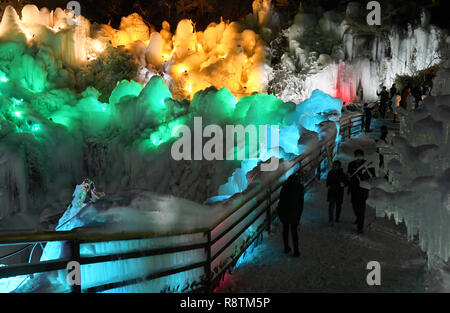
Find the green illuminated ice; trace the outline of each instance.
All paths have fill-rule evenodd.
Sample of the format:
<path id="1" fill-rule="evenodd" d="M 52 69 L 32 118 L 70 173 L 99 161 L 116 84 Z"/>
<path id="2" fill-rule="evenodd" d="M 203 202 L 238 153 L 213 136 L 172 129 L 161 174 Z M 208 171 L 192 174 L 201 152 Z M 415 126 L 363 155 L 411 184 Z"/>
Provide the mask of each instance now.
<path id="1" fill-rule="evenodd" d="M 167 85 L 161 77 L 154 75 L 145 87 L 135 81 L 118 79 L 117 84 L 110 94 L 105 94 L 91 86 L 82 88 L 84 73 L 65 65 L 55 57 L 51 49 L 44 46 L 28 47 L 21 39 L 14 42 L 0 42 L 0 151 L 2 166 L 0 170 L 0 205 L 6 210 L 0 210 L 0 214 L 6 216 L 16 212 L 33 209 L 61 209 L 70 198 L 74 186 L 87 176 L 95 180 L 99 187 L 108 193 L 113 193 L 124 188 L 142 188 L 181 196 L 200 201 L 217 194 L 219 188 L 242 163 L 232 161 L 224 162 L 211 166 L 207 163 L 191 161 L 187 163 L 173 161 L 170 156 L 170 146 L 177 138 L 174 133 L 182 124 L 192 128 L 194 116 L 202 116 L 204 124 L 228 125 L 279 125 L 283 135 L 279 142 L 288 153 L 296 152 L 299 135 L 298 122 L 302 113 L 294 103 L 285 103 L 272 95 L 258 94 L 238 99 L 228 90 L 211 87 L 195 94 L 191 103 L 174 99 Z M 322 118 L 316 112 L 339 110 L 342 102 L 320 93 L 321 100 L 326 104 L 320 103 L 307 128 L 313 131 Z M 212 183 L 205 183 L 209 178 L 199 178 L 195 175 L 214 175 Z M 256 164 L 247 163 L 246 171 Z M 215 169 L 211 174 L 207 168 Z M 113 75 L 120 78 L 120 72 Z"/>

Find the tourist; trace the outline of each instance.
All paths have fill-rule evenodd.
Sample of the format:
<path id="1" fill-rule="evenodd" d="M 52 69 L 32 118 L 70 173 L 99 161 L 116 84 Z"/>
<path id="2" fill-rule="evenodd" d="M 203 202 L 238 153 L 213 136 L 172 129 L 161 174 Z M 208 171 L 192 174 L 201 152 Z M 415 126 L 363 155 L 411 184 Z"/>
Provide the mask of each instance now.
<path id="1" fill-rule="evenodd" d="M 348 191 L 351 195 L 351 199 L 352 205 L 356 218 L 355 224 L 357 224 L 357 229 L 358 233 L 362 234 L 363 233 L 366 205 L 366 201 L 368 197 L 369 190 L 361 187 L 360 182 L 368 179 L 375 176 L 375 170 L 373 167 L 369 168 L 367 167 L 371 164 L 364 159 L 364 152 L 359 149 L 354 151 L 355 160 L 351 162 L 348 166 L 349 184 L 349 189 Z"/>
<path id="2" fill-rule="evenodd" d="M 397 84 L 393 83 L 391 88 L 390 89 L 390 98 L 392 98 L 397 94 L 397 90 L 396 85 Z"/>
<path id="3" fill-rule="evenodd" d="M 414 109 L 417 109 L 419 105 L 419 103 L 422 99 L 422 90 L 420 86 L 417 86 L 412 89 L 411 93 L 414 98 Z"/>
<path id="4" fill-rule="evenodd" d="M 337 160 L 333 162 L 333 168 L 329 172 L 327 176 L 326 183 L 327 189 L 328 187 L 327 200 L 329 203 L 329 225 L 332 226 L 334 225 L 334 220 L 337 224 L 339 222 L 342 205 L 344 193 L 344 188 L 347 183 L 347 177 L 341 167 L 341 162 Z"/>
<path id="5" fill-rule="evenodd" d="M 364 103 L 363 109 L 364 113 L 364 118 L 365 132 L 370 132 L 370 126 L 372 117 L 372 113 L 373 107 L 369 107 L 368 104 L 369 103 Z"/>
<path id="6" fill-rule="evenodd" d="M 379 94 L 377 91 L 377 96 L 380 96 L 380 109 L 379 107 L 380 114 L 382 118 L 386 118 L 385 117 L 387 106 L 387 104 L 389 100 L 389 92 L 388 94 L 387 89 L 384 85 L 382 88 L 382 90 Z"/>
<path id="7" fill-rule="evenodd" d="M 397 92 L 396 84 L 394 83 L 393 83 L 389 91 L 389 98 L 390 96 L 389 105 L 391 111 L 394 112 L 394 97 L 396 96 Z"/>
<path id="8" fill-rule="evenodd" d="M 289 243 L 289 229 L 292 235 L 292 240 L 294 252 L 293 257 L 299 257 L 298 230 L 297 230 L 302 214 L 304 202 L 304 187 L 301 182 L 301 178 L 299 174 L 296 173 L 291 175 L 283 185 L 280 192 L 280 199 L 278 203 L 277 211 L 280 219 L 283 225 L 283 234 L 284 250 L 287 255 L 291 250 Z"/>

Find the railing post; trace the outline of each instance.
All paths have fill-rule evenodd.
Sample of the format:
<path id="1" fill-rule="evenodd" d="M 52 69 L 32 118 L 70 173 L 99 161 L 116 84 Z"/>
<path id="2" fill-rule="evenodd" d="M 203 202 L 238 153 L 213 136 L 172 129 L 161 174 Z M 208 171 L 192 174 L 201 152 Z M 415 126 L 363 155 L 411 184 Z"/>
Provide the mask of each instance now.
<path id="1" fill-rule="evenodd" d="M 206 262 L 204 271 L 206 276 L 205 287 L 206 292 L 209 293 L 211 292 L 211 272 L 212 274 L 211 267 L 211 230 L 210 230 L 206 233 L 207 239 L 207 243 L 205 248 L 206 250 Z"/>
<path id="2" fill-rule="evenodd" d="M 272 221 L 271 214 L 271 189 L 270 187 L 266 189 L 267 199 L 266 217 L 267 219 L 267 231 L 270 235 L 271 231 L 271 219 Z"/>
<path id="3" fill-rule="evenodd" d="M 353 123 L 351 118 L 349 118 L 348 133 L 349 140 L 351 137 L 352 127 Z"/>
<path id="4" fill-rule="evenodd" d="M 80 244 L 79 240 L 75 239 L 69 241 L 71 256 L 71 261 L 76 261 L 79 265 L 80 261 Z M 80 283 L 80 284 L 74 283 L 71 287 L 71 292 L 74 293 L 81 293 L 81 267 L 80 265 L 79 270 L 80 272 L 75 275 L 79 275 Z"/>

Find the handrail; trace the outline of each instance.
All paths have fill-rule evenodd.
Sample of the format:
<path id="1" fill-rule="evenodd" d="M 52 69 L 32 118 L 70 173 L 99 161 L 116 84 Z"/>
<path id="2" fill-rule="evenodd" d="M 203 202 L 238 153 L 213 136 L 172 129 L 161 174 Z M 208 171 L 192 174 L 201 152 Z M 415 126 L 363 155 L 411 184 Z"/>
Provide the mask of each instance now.
<path id="1" fill-rule="evenodd" d="M 65 269 L 68 260 L 75 260 L 82 264 L 89 264 L 164 254 L 201 249 L 206 250 L 206 260 L 174 269 L 167 270 L 157 273 L 150 274 L 143 278 L 128 279 L 124 281 L 110 283 L 85 289 L 89 292 L 101 291 L 137 283 L 143 281 L 165 276 L 199 267 L 204 267 L 206 278 L 205 284 L 207 292 L 211 290 L 211 286 L 239 257 L 262 232 L 266 228 L 270 231 L 270 223 L 276 216 L 272 211 L 271 206 L 280 198 L 277 192 L 284 182 L 278 180 L 296 165 L 318 152 L 319 159 L 317 173 L 307 184 L 308 185 L 320 174 L 322 161 L 327 157 L 325 153 L 330 154 L 329 150 L 335 148 L 335 141 L 337 134 L 335 127 L 334 133 L 319 142 L 318 146 L 311 148 L 291 161 L 284 161 L 283 170 L 279 170 L 265 181 L 264 187 L 254 188 L 249 191 L 241 193 L 231 200 L 240 201 L 236 204 L 231 203 L 233 208 L 217 222 L 213 226 L 182 231 L 157 232 L 147 231 L 141 232 L 97 233 L 95 228 L 88 229 L 84 228 L 82 233 L 79 228 L 68 231 L 51 231 L 32 233 L 21 233 L 5 235 L 0 235 L 0 245 L 36 242 L 65 241 L 69 243 L 72 252 L 71 259 L 60 259 L 42 262 L 35 264 L 20 264 L 0 268 L 0 278 L 49 271 Z M 207 242 L 193 243 L 182 245 L 97 256 L 80 256 L 80 243 L 92 243 L 108 241 L 134 240 L 194 234 L 203 233 L 207 238 Z M 262 222 L 255 235 L 239 254 L 215 276 L 210 265 L 252 225 L 261 217 L 266 212 L 266 219 Z M 344 138 L 349 137 L 362 129 L 352 133 L 352 128 L 362 125 L 362 114 L 358 113 L 340 119 L 340 130 L 339 135 Z M 228 241 L 211 256 L 211 247 L 223 238 L 242 222 L 261 205 L 266 201 L 260 212 Z M 211 234 L 215 229 L 252 200 L 256 200 L 241 217 L 212 239 Z M 309 166 L 316 158 L 307 161 L 302 167 Z M 82 287 L 74 287 L 73 291 L 80 292 Z M 271 186 L 276 182 L 275 186 Z"/>
<path id="2" fill-rule="evenodd" d="M 129 232 L 99 233 L 95 232 L 89 233 L 84 228 L 82 233 L 78 227 L 74 229 L 69 231 L 47 231 L 31 233 L 23 233 L 8 235 L 0 235 L 0 246 L 6 244 L 18 244 L 32 242 L 38 242 L 61 241 L 74 240 L 76 239 L 83 243 L 109 241 L 132 240 L 136 240 L 148 238 L 164 237 L 202 233 L 209 230 L 209 228 L 199 228 L 183 231 L 151 232 L 153 231 L 133 232 Z"/>
<path id="3" fill-rule="evenodd" d="M 242 192 L 246 195 L 244 199 L 222 218 L 211 227 L 207 227 L 181 231 L 155 232 L 151 231 L 135 232 L 103 233 L 90 232 L 86 233 L 86 229 L 83 229 L 83 232 L 79 232 L 78 228 L 68 231 L 58 231 L 28 232 L 13 234 L 0 235 L 0 245 L 7 243 L 41 242 L 56 241 L 61 241 L 77 239 L 84 242 L 93 242 L 108 241 L 127 240 L 160 237 L 175 236 L 199 233 L 214 229 L 230 216 L 256 196 L 261 191 L 256 188 L 249 192 Z M 291 163 L 288 168 L 273 179 L 270 183 L 284 175 L 289 170 L 299 162 L 308 157 L 317 150 L 309 150 L 286 163 Z M 328 138 L 323 141 L 321 148 L 327 144 L 332 139 Z"/>
<path id="4" fill-rule="evenodd" d="M 253 194 L 258 195 L 261 190 L 256 189 L 252 189 L 251 193 L 242 193 L 246 195 L 242 201 L 237 205 L 221 219 L 217 222 L 214 225 L 211 229 L 215 229 L 218 226 L 229 217 L 237 211 L 255 197 Z M 287 164 L 289 164 L 287 168 L 285 166 L 285 171 L 281 172 L 276 176 L 272 178 L 267 184 L 268 185 L 272 184 L 276 180 L 283 176 L 288 171 L 298 163 L 310 156 L 312 153 L 318 151 L 316 150 L 310 149 L 290 161 L 286 161 Z M 322 145 L 320 146 L 320 150 L 330 142 L 330 141 L 335 139 L 332 137 L 322 140 Z"/>

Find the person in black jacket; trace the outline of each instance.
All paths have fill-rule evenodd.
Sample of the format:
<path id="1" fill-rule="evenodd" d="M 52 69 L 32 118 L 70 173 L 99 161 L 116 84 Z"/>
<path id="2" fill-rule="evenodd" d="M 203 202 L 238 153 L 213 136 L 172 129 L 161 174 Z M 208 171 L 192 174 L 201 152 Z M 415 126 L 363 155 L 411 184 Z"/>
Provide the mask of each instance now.
<path id="1" fill-rule="evenodd" d="M 327 176 L 326 183 L 327 189 L 328 187 L 327 200 L 329 203 L 329 222 L 330 226 L 334 226 L 334 220 L 337 224 L 339 221 L 342 205 L 344 192 L 344 188 L 347 183 L 347 177 L 341 167 L 341 162 L 337 160 L 333 162 L 333 168 L 329 172 Z M 336 214 L 334 219 L 334 212 L 336 208 Z"/>
<path id="2" fill-rule="evenodd" d="M 364 115 L 364 122 L 365 130 L 366 132 L 370 132 L 370 127 L 372 116 L 372 112 L 373 106 L 372 108 L 368 106 L 368 103 L 364 103 L 363 107 Z"/>
<path id="3" fill-rule="evenodd" d="M 393 107 L 393 99 L 395 95 L 396 97 L 397 91 L 396 85 L 397 84 L 393 83 L 389 91 L 389 106 L 391 111 L 394 112 Z"/>
<path id="4" fill-rule="evenodd" d="M 295 258 L 300 256 L 299 249 L 297 229 L 301 218 L 304 202 L 304 187 L 301 181 L 299 174 L 295 173 L 289 177 L 282 187 L 280 193 L 280 198 L 277 209 L 279 217 L 283 225 L 283 235 L 284 249 L 285 253 L 289 253 L 291 250 L 289 246 L 289 228 L 292 235 L 294 254 Z"/>
<path id="5" fill-rule="evenodd" d="M 422 90 L 421 86 L 417 86 L 412 89 L 411 93 L 415 100 L 415 109 L 417 109 L 419 105 L 419 103 L 422 99 Z"/>
<path id="6" fill-rule="evenodd" d="M 393 83 L 391 88 L 390 89 L 390 98 L 394 97 L 397 93 L 397 90 L 396 85 L 397 84 Z"/>
<path id="7" fill-rule="evenodd" d="M 351 199 L 352 205 L 356 218 L 355 224 L 357 224 L 357 229 L 358 233 L 363 233 L 365 214 L 366 205 L 366 201 L 368 197 L 369 190 L 364 188 L 360 187 L 360 181 L 366 180 L 370 178 L 375 176 L 375 172 L 374 167 L 368 168 L 369 164 L 364 158 L 364 152 L 359 149 L 354 151 L 355 160 L 349 163 L 348 168 L 348 174 L 350 178 L 349 183 L 349 192 L 351 195 Z"/>
<path id="8" fill-rule="evenodd" d="M 387 106 L 387 104 L 389 100 L 389 94 L 386 87 L 384 86 L 383 85 L 382 90 L 379 94 L 377 91 L 377 96 L 380 96 L 380 104 L 379 111 L 382 118 L 386 118 L 385 117 Z"/>

